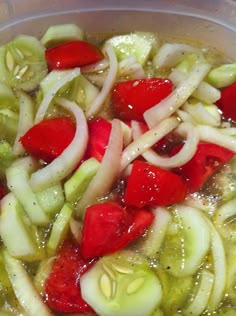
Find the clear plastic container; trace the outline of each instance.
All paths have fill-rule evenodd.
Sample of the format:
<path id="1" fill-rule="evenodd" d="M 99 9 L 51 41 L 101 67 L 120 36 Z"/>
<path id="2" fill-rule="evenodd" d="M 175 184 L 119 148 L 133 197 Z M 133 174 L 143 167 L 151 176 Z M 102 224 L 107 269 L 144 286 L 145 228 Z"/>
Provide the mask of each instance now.
<path id="1" fill-rule="evenodd" d="M 236 25 L 236 2 L 231 0 L 177 0 L 115 0 L 117 1 L 108 0 L 0 0 L 0 43 L 8 40 L 17 34 L 22 33 L 30 34 L 39 36 L 44 33 L 48 26 L 53 24 L 69 22 L 74 22 L 78 24 L 85 30 L 91 32 L 124 32 L 138 30 L 159 32 L 165 34 L 184 37 L 187 39 L 194 39 L 202 42 L 210 46 L 216 47 L 230 57 L 236 56 L 236 43 L 235 39 Z"/>

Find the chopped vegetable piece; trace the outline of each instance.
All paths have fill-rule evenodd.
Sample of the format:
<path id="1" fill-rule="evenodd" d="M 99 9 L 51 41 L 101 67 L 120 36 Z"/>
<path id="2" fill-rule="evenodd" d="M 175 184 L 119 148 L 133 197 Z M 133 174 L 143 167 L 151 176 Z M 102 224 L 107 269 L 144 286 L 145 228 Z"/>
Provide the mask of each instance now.
<path id="1" fill-rule="evenodd" d="M 161 284 L 155 273 L 151 269 L 140 257 L 134 259 L 135 262 L 132 261 L 132 255 L 129 253 L 123 252 L 110 256 L 104 257 L 94 264 L 94 266 L 81 277 L 81 286 L 82 296 L 94 309 L 98 315 L 105 316 L 150 316 L 154 310 L 160 303 L 162 295 L 162 289 Z"/>
<path id="2" fill-rule="evenodd" d="M 44 35 L 41 40 L 42 44 L 47 48 L 55 46 L 62 43 L 67 42 L 74 40 L 82 40 L 83 38 L 83 32 L 80 27 L 74 24 L 60 24 L 58 25 L 54 25 L 49 27 Z"/>
<path id="3" fill-rule="evenodd" d="M 84 41 L 78 40 L 77 41 L 73 41 L 61 44 L 55 47 L 46 50 L 45 54 L 49 69 L 66 69 L 88 65 L 99 61 L 103 59 L 104 57 L 101 51 L 95 46 Z"/>
<path id="4" fill-rule="evenodd" d="M 89 157 L 93 157 L 95 158 L 100 162 L 104 156 L 109 139 L 112 126 L 110 122 L 108 122 L 99 116 L 98 118 L 88 122 L 89 134 L 89 140 L 87 148 L 86 157 L 91 158 Z"/>
<path id="5" fill-rule="evenodd" d="M 187 186 L 184 180 L 180 177 L 175 174 L 171 172 L 149 164 L 145 162 L 136 160 L 133 164 L 131 173 L 127 179 L 127 185 L 124 198 L 125 202 L 129 205 L 140 207 L 151 205 L 165 206 L 181 202 L 184 200 L 187 194 Z"/>
<path id="6" fill-rule="evenodd" d="M 44 48 L 38 39 L 32 36 L 23 35 L 19 35 L 12 40 L 8 43 L 0 47 L 0 65 L 1 81 L 7 84 L 11 87 L 28 91 L 34 90 L 46 74 L 47 72 L 47 67 L 45 58 L 44 53 Z"/>
<path id="7" fill-rule="evenodd" d="M 157 104 L 166 97 L 172 92 L 172 84 L 170 80 L 162 78 L 151 78 L 149 79 L 145 79 L 126 81 L 117 83 L 114 87 L 112 92 L 111 101 L 111 105 L 114 110 L 119 117 L 124 120 L 134 120 L 143 121 L 143 115 L 145 111 Z"/>
<path id="8" fill-rule="evenodd" d="M 112 253 L 125 247 L 135 239 L 143 234 L 148 226 L 152 223 L 154 216 L 151 212 L 143 209 L 129 209 L 123 208 L 118 204 L 114 202 L 106 202 L 104 203 L 96 204 L 91 206 L 86 209 L 82 233 L 81 252 L 84 257 L 94 257 Z"/>
<path id="9" fill-rule="evenodd" d="M 26 150 L 28 152 L 37 158 L 45 161 L 49 163 L 61 154 L 64 150 L 71 142 L 75 134 L 75 125 L 73 121 L 68 117 L 59 117 L 41 121 L 41 122 L 35 125 L 20 139 L 20 141 Z"/>
<path id="10" fill-rule="evenodd" d="M 143 32 L 137 32 L 137 33 L 115 36 L 109 39 L 107 43 L 111 44 L 115 50 L 117 57 L 119 61 L 131 56 L 135 56 L 138 62 L 142 65 L 146 62 L 149 57 L 157 47 L 157 43 L 155 35 L 153 33 Z"/>
<path id="11" fill-rule="evenodd" d="M 234 83 L 222 90 L 221 94 L 221 98 L 217 102 L 218 107 L 219 107 L 222 112 L 223 116 L 228 119 L 231 119 L 236 122 L 236 108 L 235 104 L 236 94 L 236 82 Z"/>
<path id="12" fill-rule="evenodd" d="M 228 162 L 233 158 L 234 154 L 233 152 L 227 149 L 222 147 L 215 144 L 207 143 L 199 143 L 197 150 L 193 158 L 189 162 L 182 166 L 174 169 L 175 172 L 185 179 L 190 192 L 194 192 L 199 190 L 204 184 L 210 176 L 218 170 L 224 164 Z M 175 148 L 172 152 L 173 154 L 179 151 L 182 147 L 182 145 Z"/>
<path id="13" fill-rule="evenodd" d="M 74 313 L 79 312 L 84 313 L 92 311 L 92 310 L 82 298 L 81 296 L 80 283 L 80 278 L 91 266 L 94 262 L 94 259 L 87 260 L 82 258 L 80 253 L 80 249 L 78 245 L 72 242 L 68 241 L 63 243 L 63 245 L 59 252 L 58 256 L 54 262 L 49 277 L 46 281 L 45 286 L 45 298 L 47 305 L 56 311 L 61 312 L 70 313 L 68 312 Z"/>
<path id="14" fill-rule="evenodd" d="M 228 86 L 234 83 L 236 79 L 236 63 L 231 63 L 233 64 L 225 64 L 220 66 L 216 68 L 211 70 L 208 75 L 208 79 L 211 84 L 218 88 L 223 88 Z"/>

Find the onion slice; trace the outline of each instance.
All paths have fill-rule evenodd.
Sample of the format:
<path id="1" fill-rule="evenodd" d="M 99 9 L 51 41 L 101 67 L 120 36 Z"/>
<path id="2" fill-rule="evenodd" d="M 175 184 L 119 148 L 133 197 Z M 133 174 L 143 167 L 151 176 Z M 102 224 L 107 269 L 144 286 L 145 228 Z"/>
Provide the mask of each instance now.
<path id="1" fill-rule="evenodd" d="M 68 74 L 67 74 L 60 80 L 55 83 L 51 89 L 47 92 L 42 101 L 39 107 L 35 117 L 35 124 L 39 122 L 43 119 L 50 104 L 53 99 L 60 88 L 61 88 L 69 82 L 80 75 L 80 68 L 75 68 L 72 70 L 68 71 Z"/>
<path id="2" fill-rule="evenodd" d="M 76 207 L 76 213 L 77 217 L 83 217 L 83 213 L 85 208 L 93 203 L 98 199 L 105 196 L 110 190 L 119 175 L 120 169 L 120 162 L 122 150 L 123 142 L 123 137 L 121 124 L 119 120 L 115 119 L 112 122 L 112 128 L 107 148 L 98 170 Z"/>
<path id="3" fill-rule="evenodd" d="M 164 157 L 157 154 L 153 149 L 149 149 L 142 154 L 142 155 L 147 161 L 156 166 L 165 168 L 165 169 L 169 168 L 173 168 L 181 166 L 188 162 L 194 155 L 196 152 L 199 138 L 198 133 L 195 127 L 190 123 L 185 122 L 180 124 L 178 128 L 177 126 L 176 132 L 182 134 L 186 135 L 187 139 L 186 139 L 185 143 L 179 152 L 175 155 L 171 157 Z M 141 131 L 138 127 L 133 133 L 134 140 L 141 134 Z"/>
<path id="4" fill-rule="evenodd" d="M 151 108 L 147 110 L 144 114 L 144 118 L 149 127 L 151 128 L 156 125 L 161 121 L 170 116 L 181 106 L 183 105 L 196 89 L 210 70 L 210 65 L 206 63 L 196 63 L 193 67 L 187 78 L 177 86 L 177 88 L 168 96 L 163 100 Z"/>
<path id="5" fill-rule="evenodd" d="M 125 149 L 122 154 L 121 161 L 121 170 L 123 170 L 136 158 L 140 155 L 142 155 L 145 151 L 151 147 L 158 141 L 163 137 L 174 129 L 178 126 L 179 122 L 174 116 L 163 121 L 155 127 L 151 129 L 145 133 L 128 145 Z M 133 121 L 132 124 L 136 124 Z"/>
<path id="6" fill-rule="evenodd" d="M 101 109 L 116 80 L 116 76 L 118 71 L 118 62 L 113 48 L 111 45 L 107 45 L 105 49 L 105 53 L 106 52 L 109 59 L 110 65 L 110 67 L 108 73 L 101 91 L 89 108 L 86 114 L 87 117 L 94 117 Z"/>
<path id="7" fill-rule="evenodd" d="M 198 125 L 197 127 L 199 135 L 200 140 L 207 142 L 213 143 L 228 149 L 232 151 L 236 152 L 236 138 L 232 136 L 225 134 L 224 129 L 217 128 L 205 125 Z"/>
<path id="8" fill-rule="evenodd" d="M 78 163 L 82 158 L 86 149 L 87 144 L 88 140 L 88 131 L 87 122 L 83 112 L 79 106 L 74 102 L 72 102 L 63 98 L 57 98 L 57 103 L 70 112 L 75 116 L 76 124 L 76 130 L 75 135 L 72 141 L 68 147 L 62 152 L 62 154 L 45 167 L 33 173 L 30 180 L 33 190 L 38 191 L 45 189 L 54 185 L 59 182 L 71 173 Z"/>

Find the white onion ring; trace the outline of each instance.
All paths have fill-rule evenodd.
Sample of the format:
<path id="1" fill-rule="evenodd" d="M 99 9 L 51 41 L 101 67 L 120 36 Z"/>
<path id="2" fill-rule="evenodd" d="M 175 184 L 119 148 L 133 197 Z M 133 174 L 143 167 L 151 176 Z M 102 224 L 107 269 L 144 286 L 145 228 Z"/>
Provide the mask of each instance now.
<path id="1" fill-rule="evenodd" d="M 107 148 L 100 165 L 99 168 L 82 197 L 76 206 L 75 210 L 77 217 L 83 217 L 83 213 L 85 208 L 93 203 L 98 199 L 105 196 L 110 190 L 119 175 L 120 169 L 120 160 L 122 151 L 123 141 L 123 135 L 120 121 L 115 118 L 112 122 L 112 128 Z"/>
<path id="2" fill-rule="evenodd" d="M 82 158 L 86 149 L 87 144 L 88 140 L 88 131 L 87 122 L 83 112 L 79 106 L 74 102 L 72 102 L 63 98 L 59 98 L 55 101 L 64 108 L 70 112 L 75 116 L 76 124 L 76 130 L 75 135 L 72 141 L 66 149 L 62 153 L 62 154 L 45 167 L 33 173 L 30 180 L 33 190 L 38 191 L 45 189 L 54 185 L 59 182 L 71 173 L 78 163 Z"/>
<path id="3" fill-rule="evenodd" d="M 94 73 L 106 70 L 108 67 L 109 69 L 109 61 L 105 58 L 103 59 L 102 60 L 97 62 L 98 63 L 93 63 L 93 64 L 81 67 L 81 73 L 86 74 L 90 73 Z"/>
<path id="4" fill-rule="evenodd" d="M 196 152 L 199 138 L 198 137 L 198 133 L 195 127 L 190 123 L 184 122 L 186 123 L 181 123 L 178 128 L 177 126 L 176 133 L 186 134 L 187 139 L 186 140 L 183 146 L 179 152 L 175 155 L 171 157 L 164 157 L 160 155 L 157 154 L 154 150 L 150 149 L 149 149 L 142 154 L 142 155 L 147 161 L 156 166 L 166 168 L 172 168 L 179 167 L 183 165 L 189 161 L 194 155 Z M 138 133 L 133 133 L 134 139 L 136 139 L 140 134 Z"/>
<path id="5" fill-rule="evenodd" d="M 111 45 L 107 45 L 105 50 L 109 59 L 110 65 L 110 67 L 108 73 L 101 91 L 93 102 L 86 113 L 87 118 L 88 117 L 94 117 L 101 109 L 103 105 L 115 82 L 118 69 L 118 64 L 115 52 L 112 46 Z"/>
<path id="6" fill-rule="evenodd" d="M 43 119 L 50 104 L 52 100 L 55 96 L 59 89 L 72 80 L 80 75 L 80 68 L 75 68 L 72 70 L 67 72 L 69 73 L 67 74 L 60 79 L 62 80 L 57 81 L 53 86 L 46 94 L 43 99 L 39 107 L 35 117 L 35 124 L 39 122 Z"/>
<path id="7" fill-rule="evenodd" d="M 200 140 L 207 142 L 213 143 L 228 149 L 234 152 L 236 152 L 236 138 L 232 136 L 227 135 L 223 132 L 219 128 L 215 128 L 210 126 L 204 125 L 198 125 L 197 127 L 199 135 Z"/>
<path id="8" fill-rule="evenodd" d="M 174 129 L 178 126 L 179 122 L 177 118 L 171 117 L 163 121 L 155 127 L 149 130 L 131 143 L 125 148 L 122 154 L 121 161 L 121 171 L 122 171 L 136 158 L 140 155 L 142 155 L 145 151 L 151 147 L 158 141 L 163 137 Z"/>
<path id="9" fill-rule="evenodd" d="M 17 134 L 13 146 L 12 151 L 14 155 L 21 155 L 25 153 L 25 150 L 23 146 L 19 141 L 20 138 L 33 126 L 34 122 L 34 106 L 32 100 L 29 96 L 22 92 L 20 93 L 19 102 L 19 118 Z"/>
<path id="10" fill-rule="evenodd" d="M 144 118 L 149 127 L 151 128 L 156 125 L 161 121 L 166 118 L 172 115 L 179 107 L 183 105 L 196 89 L 202 81 L 210 69 L 210 65 L 206 63 L 196 63 L 193 67 L 187 78 L 168 96 L 163 100 L 148 110 L 144 114 Z"/>

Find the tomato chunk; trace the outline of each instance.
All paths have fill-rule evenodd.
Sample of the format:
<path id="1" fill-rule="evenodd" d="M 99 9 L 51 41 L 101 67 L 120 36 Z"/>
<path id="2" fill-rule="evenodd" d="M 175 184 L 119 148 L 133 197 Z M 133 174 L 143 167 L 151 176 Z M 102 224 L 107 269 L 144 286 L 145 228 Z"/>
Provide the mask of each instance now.
<path id="1" fill-rule="evenodd" d="M 91 206 L 86 209 L 82 234 L 81 249 L 82 255 L 86 258 L 100 256 L 107 254 L 109 254 L 124 248 L 131 242 L 138 237 L 143 234 L 147 227 L 152 223 L 154 216 L 151 212 L 143 209 L 129 209 L 121 207 L 118 203 L 112 202 L 107 202 L 103 203 L 97 204 Z"/>
<path id="2" fill-rule="evenodd" d="M 114 110 L 119 117 L 123 120 L 133 120 L 144 121 L 143 116 L 144 112 L 158 103 L 172 92 L 172 84 L 169 79 L 157 78 L 150 78 L 148 79 L 144 79 L 127 81 L 118 83 L 114 86 L 111 97 L 111 105 Z"/>
<path id="3" fill-rule="evenodd" d="M 128 205 L 133 205 L 137 207 L 141 207 L 150 205 L 154 205 L 165 206 L 173 204 L 178 203 L 184 200 L 187 194 L 187 186 L 184 180 L 180 177 L 172 172 L 165 170 L 155 166 L 149 164 L 143 161 L 136 160 L 133 164 L 131 172 L 127 179 L 127 186 L 125 191 L 124 200 Z"/>
<path id="4" fill-rule="evenodd" d="M 76 244 L 71 241 L 66 241 L 63 245 L 58 256 L 55 260 L 53 264 L 52 270 L 49 277 L 46 281 L 45 288 L 45 299 L 48 306 L 54 310 L 60 312 L 69 312 L 73 313 L 80 312 L 89 312 L 93 309 L 82 299 L 80 285 L 79 281 L 81 276 L 90 268 L 95 261 L 94 259 L 88 260 L 82 258 L 80 251 L 80 247 Z"/>
<path id="5" fill-rule="evenodd" d="M 66 69 L 88 65 L 99 61 L 104 58 L 102 53 L 99 48 L 91 44 L 84 41 L 76 40 L 78 41 L 73 41 L 64 43 L 52 48 L 46 50 L 45 55 L 49 70 L 56 69 Z"/>
<path id="6" fill-rule="evenodd" d="M 100 117 L 88 122 L 89 136 L 89 140 L 86 153 L 86 157 L 88 158 L 92 157 L 96 158 L 99 162 L 101 161 L 105 153 L 109 140 L 111 129 L 111 123 L 107 121 Z"/>
<path id="7" fill-rule="evenodd" d="M 236 102 L 235 104 L 236 96 L 236 82 L 234 83 L 222 90 L 220 100 L 217 101 L 217 105 L 221 110 L 224 117 L 228 119 L 231 119 L 236 122 Z"/>
<path id="8" fill-rule="evenodd" d="M 195 192 L 199 190 L 209 178 L 214 173 L 224 164 L 231 160 L 234 155 L 235 154 L 231 151 L 215 144 L 207 143 L 199 143 L 197 150 L 195 154 L 191 160 L 184 165 L 178 168 L 173 169 L 175 172 L 185 179 L 190 192 Z M 183 146 L 178 146 L 172 151 L 172 155 L 180 150 Z"/>
<path id="9" fill-rule="evenodd" d="M 75 123 L 68 117 L 59 117 L 57 118 L 53 118 L 41 121 L 41 122 L 35 125 L 30 129 L 26 133 L 23 137 L 21 137 L 20 141 L 27 152 L 39 159 L 41 159 L 49 163 L 61 154 L 64 150 L 71 142 L 74 137 L 76 128 Z"/>

